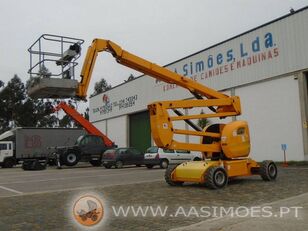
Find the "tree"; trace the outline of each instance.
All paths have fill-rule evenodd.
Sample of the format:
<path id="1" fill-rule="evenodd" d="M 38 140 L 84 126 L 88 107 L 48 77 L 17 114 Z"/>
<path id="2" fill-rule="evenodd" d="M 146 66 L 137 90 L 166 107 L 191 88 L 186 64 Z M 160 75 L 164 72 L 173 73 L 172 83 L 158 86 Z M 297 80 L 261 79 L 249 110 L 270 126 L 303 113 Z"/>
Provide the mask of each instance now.
<path id="1" fill-rule="evenodd" d="M 33 99 L 29 97 L 26 92 L 26 88 L 24 84 L 18 76 L 14 74 L 14 77 L 8 82 L 6 86 L 0 88 L 0 133 L 1 133 L 10 129 L 17 126 L 28 127 L 54 127 L 58 125 L 58 124 L 63 127 L 80 127 L 80 125 L 76 123 L 68 115 L 64 115 L 61 119 L 58 118 L 58 114 L 54 114 L 53 107 L 60 102 L 56 100 L 51 101 L 48 99 Z M 89 119 L 89 111 L 88 108 L 84 114 L 85 118 Z M 72 101 L 69 100 L 67 103 L 71 106 L 75 108 Z M 43 72 L 50 73 L 47 69 Z M 1 80 L 0 85 L 4 86 L 3 85 Z M 26 83 L 29 84 L 29 81 Z M 60 113 L 62 115 L 64 114 Z"/>
<path id="2" fill-rule="evenodd" d="M 52 102 L 48 100 L 42 100 L 32 99 L 28 97 L 26 93 L 26 89 L 20 78 L 16 75 L 8 82 L 8 83 L 5 87 L 0 90 L 0 132 L 5 131 L 17 126 L 28 127 L 54 127 L 57 123 L 57 117 L 53 114 L 52 116 L 53 108 Z"/>
<path id="3" fill-rule="evenodd" d="M 40 68 L 38 73 L 38 77 L 46 78 L 50 78 L 52 74 L 44 64 L 42 64 Z"/>
<path id="4" fill-rule="evenodd" d="M 108 90 L 112 88 L 112 86 L 108 84 L 106 80 L 103 77 L 101 80 L 95 83 L 94 90 L 93 94 L 91 94 L 91 97 L 95 96 Z"/>
<path id="5" fill-rule="evenodd" d="M 206 118 L 202 118 L 198 119 L 198 123 L 197 121 L 198 126 L 202 128 L 202 129 L 211 124 L 210 120 Z M 200 114 L 205 114 L 203 110 L 201 110 Z"/>
<path id="6" fill-rule="evenodd" d="M 70 116 L 66 114 L 66 115 L 63 116 L 62 119 L 59 120 L 59 125 L 60 127 L 71 128 L 72 126 L 72 120 Z"/>
<path id="7" fill-rule="evenodd" d="M 24 112 L 22 106 L 24 101 L 26 97 L 25 92 L 25 87 L 20 78 L 15 74 L 13 78 L 8 82 L 6 87 L 3 88 L 0 93 L 1 108 L 0 112 L 1 122 L 1 128 L 2 130 L 6 130 L 11 127 L 19 126 L 19 122 L 23 119 L 23 114 Z"/>

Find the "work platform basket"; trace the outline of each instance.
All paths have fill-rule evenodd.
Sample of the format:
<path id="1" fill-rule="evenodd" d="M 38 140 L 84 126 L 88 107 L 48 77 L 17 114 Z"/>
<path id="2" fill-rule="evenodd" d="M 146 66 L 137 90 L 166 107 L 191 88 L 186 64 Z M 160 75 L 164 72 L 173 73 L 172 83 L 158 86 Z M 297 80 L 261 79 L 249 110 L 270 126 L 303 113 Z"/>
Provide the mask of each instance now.
<path id="1" fill-rule="evenodd" d="M 78 82 L 75 78 L 75 69 L 78 64 L 76 61 L 80 56 L 81 52 L 81 46 L 84 42 L 84 40 L 75 38 L 47 34 L 43 34 L 32 44 L 28 50 L 30 54 L 30 67 L 28 73 L 30 74 L 30 78 L 27 90 L 30 97 L 35 98 L 67 98 L 74 97 L 78 86 Z"/>

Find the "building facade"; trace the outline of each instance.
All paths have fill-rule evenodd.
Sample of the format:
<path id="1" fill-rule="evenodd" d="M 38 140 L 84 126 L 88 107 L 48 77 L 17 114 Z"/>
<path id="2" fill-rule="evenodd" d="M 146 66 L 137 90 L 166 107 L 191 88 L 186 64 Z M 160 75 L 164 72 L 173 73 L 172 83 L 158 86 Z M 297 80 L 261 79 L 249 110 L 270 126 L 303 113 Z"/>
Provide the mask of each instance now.
<path id="1" fill-rule="evenodd" d="M 282 161 L 285 147 L 288 160 L 308 160 L 308 138 L 307 134 L 308 104 L 307 94 L 308 88 L 308 7 L 299 10 L 203 50 L 167 65 L 167 68 L 217 90 L 229 95 L 236 95 L 241 98 L 242 114 L 235 119 L 247 120 L 249 124 L 252 148 L 251 157 L 257 160 L 272 159 L 276 161 Z M 120 146 L 134 146 L 143 150 L 147 147 L 153 145 L 150 132 L 149 115 L 147 109 L 148 104 L 156 101 L 188 99 L 192 98 L 191 93 L 185 89 L 172 84 L 160 82 L 153 78 L 143 75 L 131 81 L 124 83 L 90 99 L 90 121 L 116 143 Z M 190 137 L 177 135 L 176 139 L 194 143 L 200 142 L 198 137 Z M 195 114 L 203 111 L 207 113 L 207 109 L 196 108 L 183 111 L 184 114 Z M 224 123 L 232 120 L 232 118 L 222 119 L 210 119 L 211 123 Z M 189 129 L 185 123 L 177 122 L 176 127 Z"/>

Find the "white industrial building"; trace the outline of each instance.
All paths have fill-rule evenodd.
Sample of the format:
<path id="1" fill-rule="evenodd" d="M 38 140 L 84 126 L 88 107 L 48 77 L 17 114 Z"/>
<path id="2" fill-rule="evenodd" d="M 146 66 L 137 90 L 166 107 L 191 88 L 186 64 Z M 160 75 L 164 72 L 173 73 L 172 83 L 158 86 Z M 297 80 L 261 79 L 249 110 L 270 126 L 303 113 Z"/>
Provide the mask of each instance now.
<path id="1" fill-rule="evenodd" d="M 265 24 L 208 48 L 167 65 L 167 68 L 185 76 L 190 77 L 205 85 L 230 95 L 241 96 L 242 114 L 235 119 L 247 120 L 249 124 L 252 148 L 251 157 L 257 160 L 271 159 L 277 161 L 283 161 L 283 153 L 282 146 L 286 148 L 287 160 L 308 160 L 308 138 L 307 134 L 308 106 L 308 7 L 299 10 Z M 143 75 L 131 81 L 124 83 L 90 99 L 90 121 L 120 146 L 135 146 L 141 149 L 154 144 L 150 134 L 150 126 L 147 105 L 153 101 L 188 99 L 193 98 L 190 92 L 180 87 L 162 82 L 148 76 Z M 194 143 L 199 142 L 199 138 L 195 137 L 180 136 L 176 138 Z M 184 110 L 184 114 L 200 113 L 201 109 Z M 179 122 L 178 126 L 183 128 L 188 126 Z M 213 123 L 220 119 L 209 119 Z M 232 117 L 228 119 L 219 122 L 231 121 Z"/>

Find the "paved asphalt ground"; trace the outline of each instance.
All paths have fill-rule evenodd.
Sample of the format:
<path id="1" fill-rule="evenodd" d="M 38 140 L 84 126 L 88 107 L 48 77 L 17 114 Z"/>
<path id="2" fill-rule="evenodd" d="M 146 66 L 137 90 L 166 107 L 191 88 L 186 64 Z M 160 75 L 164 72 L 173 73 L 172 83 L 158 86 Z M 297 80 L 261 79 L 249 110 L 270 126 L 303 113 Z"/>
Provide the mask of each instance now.
<path id="1" fill-rule="evenodd" d="M 243 206 L 252 207 L 282 201 L 284 206 L 303 206 L 307 212 L 308 201 L 307 197 L 297 197 L 301 195 L 308 195 L 308 166 L 300 167 L 279 168 L 279 176 L 275 182 L 264 182 L 257 176 L 246 178 L 240 178 L 231 182 L 222 190 L 212 190 L 196 184 L 190 184 L 179 187 L 170 187 L 163 180 L 164 170 L 158 169 L 149 170 L 144 167 L 129 167 L 121 169 L 106 169 L 99 167 L 82 166 L 59 170 L 52 168 L 42 171 L 29 171 L 25 172 L 19 168 L 7 169 L 0 169 L 0 230 L 13 230 L 17 231 L 34 230 L 54 231 L 71 230 L 88 230 L 79 228 L 70 218 L 73 199 L 80 194 L 92 192 L 102 197 L 104 201 L 106 210 L 105 225 L 90 230 L 102 230 L 111 231 L 126 230 L 143 231 L 176 229 L 185 226 L 190 226 L 199 222 L 211 222 L 211 227 L 207 223 L 182 229 L 186 230 L 205 230 L 204 226 L 213 228 L 207 230 L 240 230 L 238 224 L 229 227 L 230 222 L 237 223 L 234 218 L 228 223 L 223 223 L 224 219 L 218 220 L 219 225 L 213 224 L 213 217 L 206 217 L 198 216 L 198 213 L 202 215 L 201 207 L 214 208 L 214 207 L 237 208 Z M 259 226 L 263 231 L 271 230 L 308 230 L 308 219 L 296 218 L 292 217 L 287 221 L 283 218 L 265 218 L 267 222 L 251 223 L 257 230 Z M 112 211 L 112 206 L 117 207 L 141 206 L 144 208 L 148 206 L 168 208 L 166 216 L 153 216 L 149 213 L 145 216 L 140 215 L 136 217 L 131 213 L 127 216 L 116 216 Z M 299 199 L 295 201 L 291 200 L 286 204 L 284 200 L 295 197 Z M 287 229 L 283 229 L 276 224 L 283 224 L 284 220 Z M 251 226 L 249 222 L 242 230 L 246 230 Z M 193 211 L 188 217 L 191 207 L 198 212 Z M 184 209 L 176 215 L 180 206 Z M 276 223 L 265 223 L 273 220 Z M 302 226 L 296 228 L 296 223 Z M 254 222 L 254 218 L 249 220 Z M 239 223 L 242 227 L 244 223 Z"/>
<path id="2" fill-rule="evenodd" d="M 128 184 L 161 180 L 163 180 L 164 170 L 158 169 L 154 169 L 150 170 L 144 167 L 136 168 L 138 167 L 126 167 L 122 169 L 106 169 L 103 167 L 95 167 L 84 165 L 70 168 L 56 169 L 55 167 L 51 167 L 43 171 L 24 171 L 20 168 L 17 167 L 12 169 L 0 169 L 0 197 L 18 195 L 41 192 L 50 192 L 60 190 L 69 190 L 87 188 L 101 186 L 107 186 Z M 125 175 L 125 181 L 123 178 Z"/>

